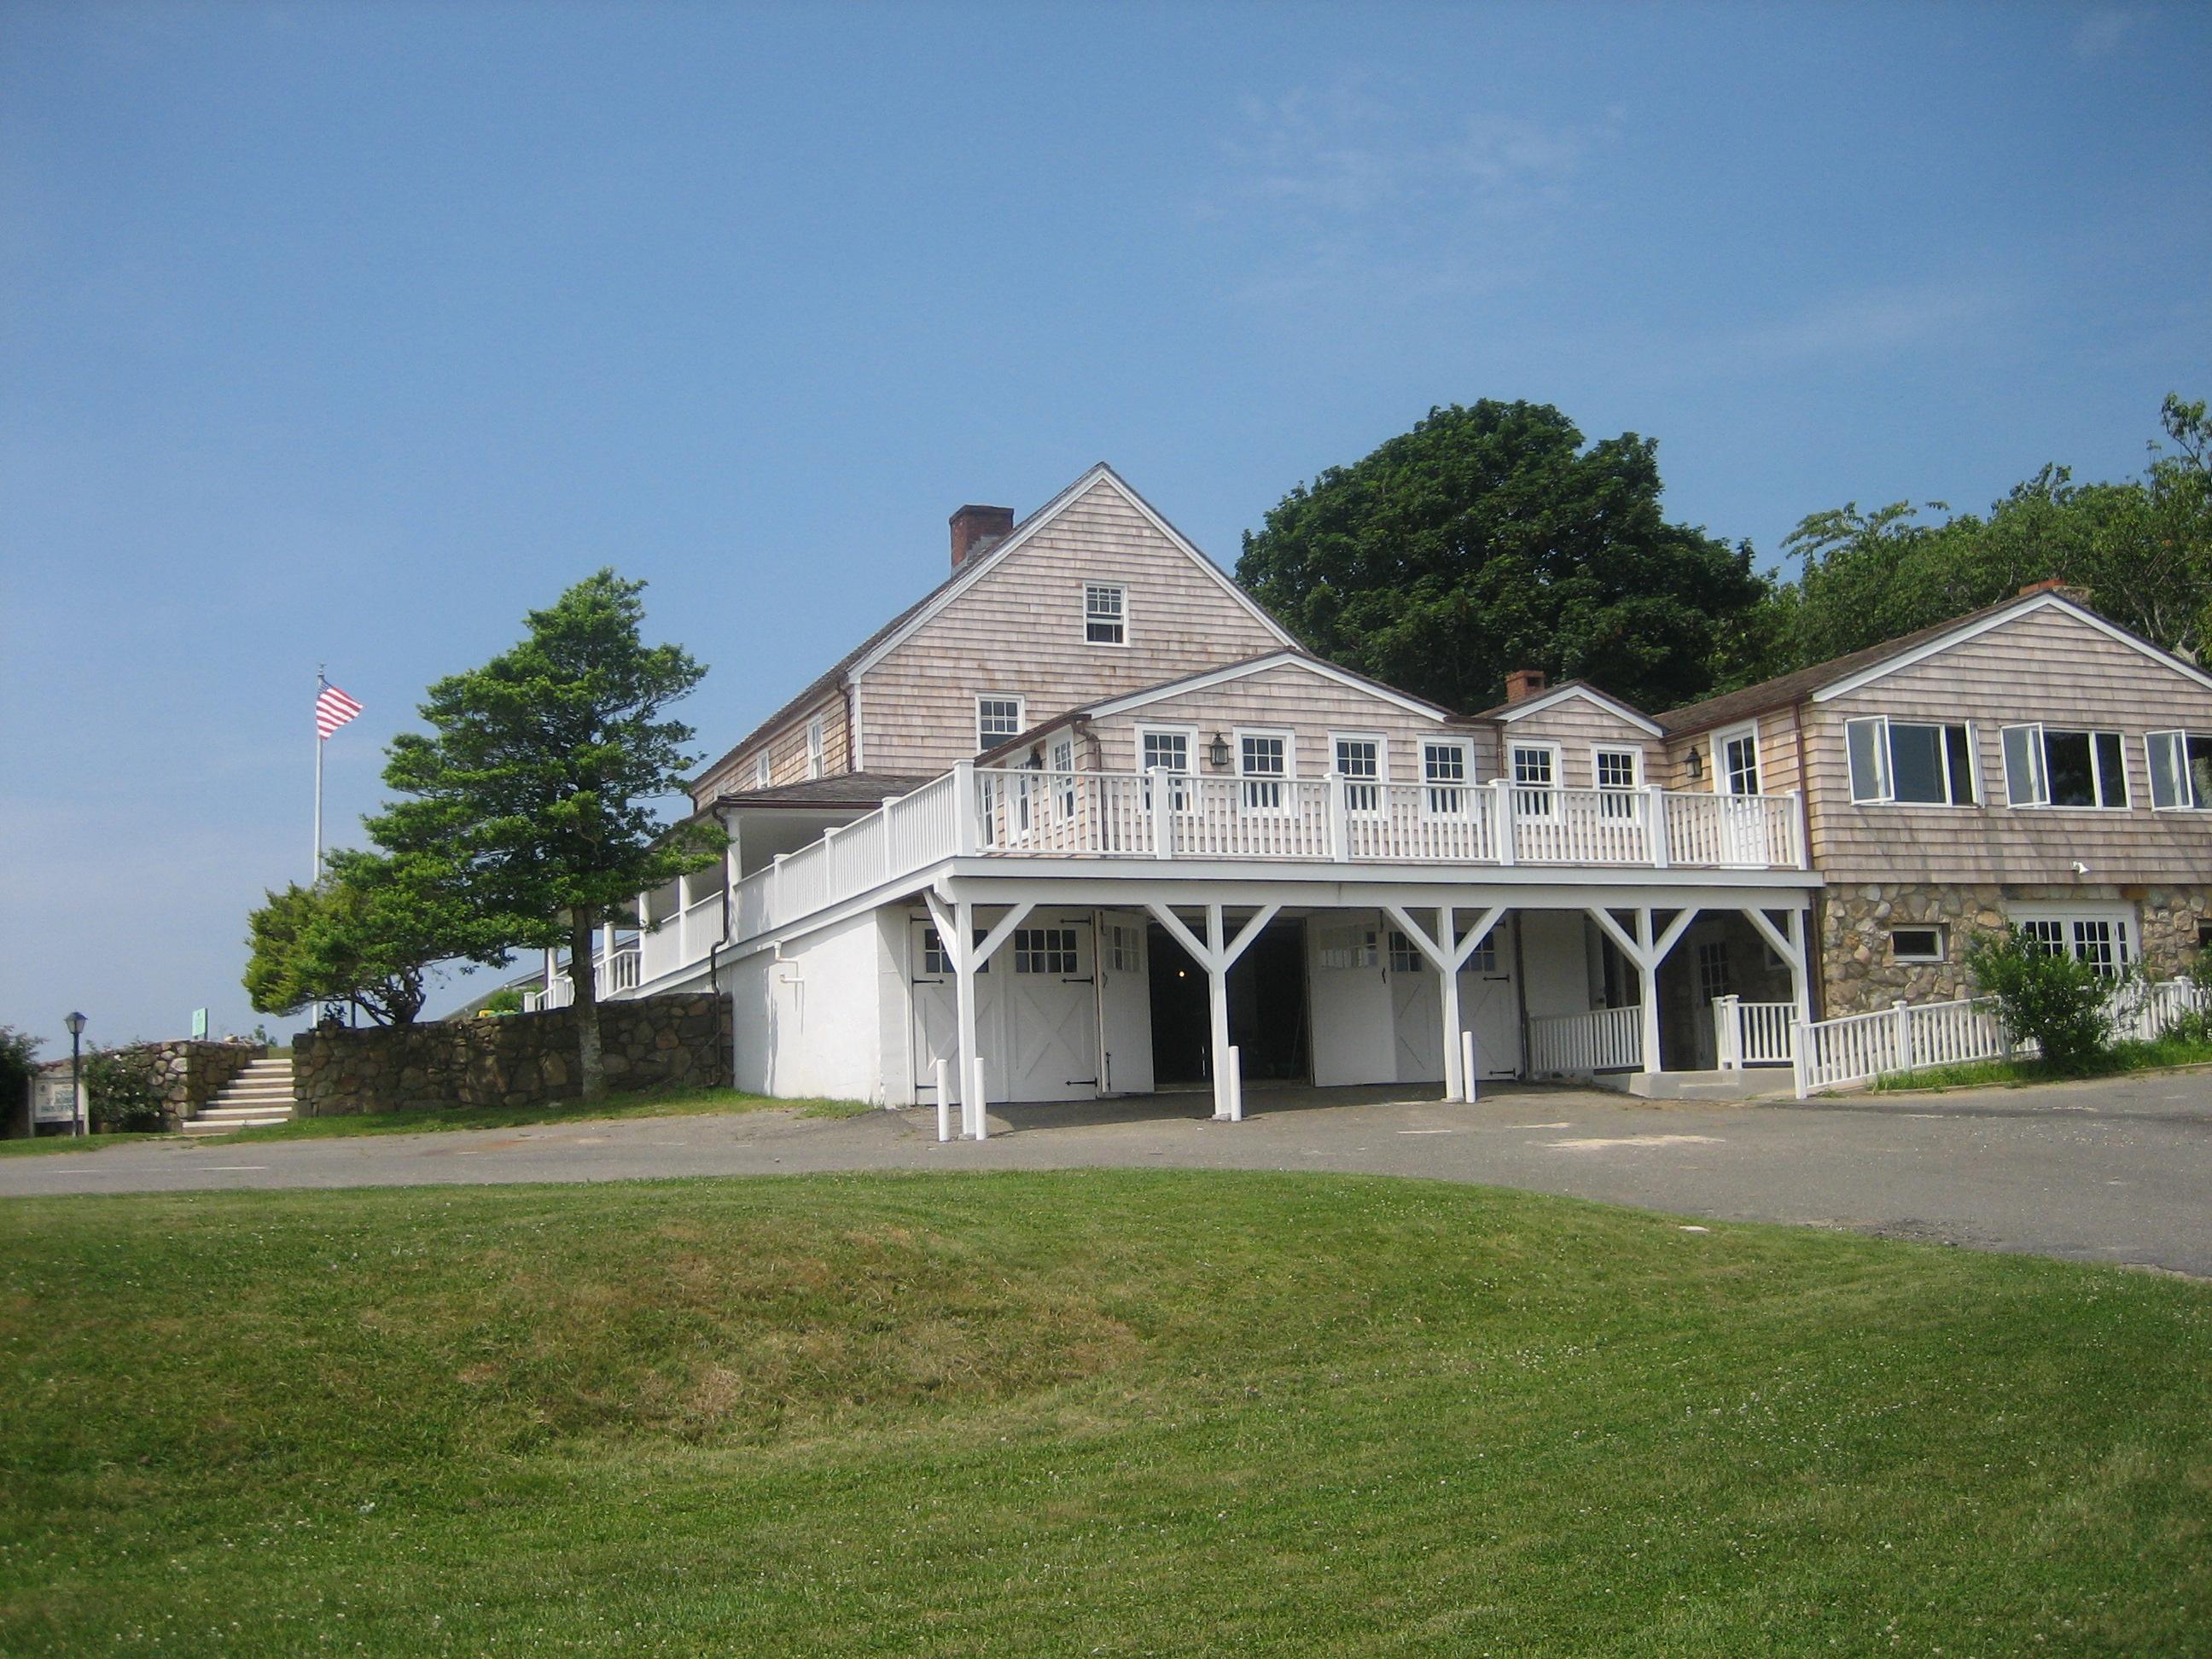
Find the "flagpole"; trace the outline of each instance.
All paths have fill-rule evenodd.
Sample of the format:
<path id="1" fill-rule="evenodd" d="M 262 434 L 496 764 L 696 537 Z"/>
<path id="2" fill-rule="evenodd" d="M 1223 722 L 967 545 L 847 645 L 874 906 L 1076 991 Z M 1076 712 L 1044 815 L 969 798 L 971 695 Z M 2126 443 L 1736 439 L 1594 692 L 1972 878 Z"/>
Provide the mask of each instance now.
<path id="1" fill-rule="evenodd" d="M 313 857 L 311 867 L 311 886 L 319 879 L 323 842 L 323 753 L 325 746 L 319 720 L 316 729 L 313 839 Z M 323 671 L 319 666 L 318 681 L 318 698 L 325 681 Z"/>

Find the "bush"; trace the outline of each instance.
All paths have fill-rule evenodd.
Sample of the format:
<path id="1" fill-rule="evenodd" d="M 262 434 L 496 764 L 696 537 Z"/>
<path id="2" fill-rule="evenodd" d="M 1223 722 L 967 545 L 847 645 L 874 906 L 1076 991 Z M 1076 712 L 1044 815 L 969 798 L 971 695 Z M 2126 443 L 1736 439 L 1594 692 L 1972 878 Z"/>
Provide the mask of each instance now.
<path id="1" fill-rule="evenodd" d="M 2112 1053 L 2114 1025 L 2109 1002 L 2121 982 L 2063 951 L 2051 951 L 2017 927 L 2000 935 L 1984 935 L 1969 942 L 1966 963 L 1978 988 L 1998 999 L 2002 1023 L 2015 1040 L 2038 1042 L 2045 1066 L 2063 1074 L 2081 1074 L 2094 1069 Z"/>
<path id="2" fill-rule="evenodd" d="M 0 1025 L 0 1134 L 12 1133 L 18 1122 L 27 1121 L 27 1089 L 35 1067 L 34 1055 L 42 1040 L 5 1025 Z"/>
<path id="3" fill-rule="evenodd" d="M 523 1012 L 522 994 L 520 989 L 510 987 L 501 989 L 489 997 L 478 1012 L 483 1016 L 500 1016 Z"/>
<path id="4" fill-rule="evenodd" d="M 163 1100 L 150 1052 L 141 1048 L 94 1049 L 84 1054 L 82 1069 L 92 1129 L 94 1133 L 158 1132 L 166 1127 L 162 1109 Z"/>
<path id="5" fill-rule="evenodd" d="M 2188 1043 L 2202 1044 L 2212 1041 L 2212 947 L 2200 948 L 2185 976 L 2197 989 L 2197 1006 L 2194 1012 L 2184 1013 L 2175 1019 L 2165 1035 Z"/>

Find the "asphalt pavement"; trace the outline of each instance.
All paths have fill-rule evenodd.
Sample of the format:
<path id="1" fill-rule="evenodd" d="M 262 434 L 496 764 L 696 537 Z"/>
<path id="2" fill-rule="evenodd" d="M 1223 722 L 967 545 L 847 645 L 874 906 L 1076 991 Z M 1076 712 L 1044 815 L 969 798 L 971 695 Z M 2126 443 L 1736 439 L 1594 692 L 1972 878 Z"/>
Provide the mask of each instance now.
<path id="1" fill-rule="evenodd" d="M 1579 1089 L 1513 1088 L 1471 1106 L 1408 1097 L 1409 1089 L 1252 1091 L 1243 1124 L 1212 1122 L 1206 1095 L 993 1109 L 989 1140 L 939 1144 L 933 1112 L 884 1111 L 842 1120 L 805 1119 L 781 1110 L 568 1123 L 515 1129 L 266 1142 L 138 1142 L 92 1153 L 0 1158 L 0 1195 L 561 1182 L 864 1170 L 976 1170 L 1108 1166 L 1330 1170 L 1420 1176 L 1567 1194 L 1707 1218 L 1793 1223 L 1972 1247 L 2139 1265 L 2212 1278 L 2212 1072 L 2024 1088 L 1738 1104 L 1649 1103 Z"/>

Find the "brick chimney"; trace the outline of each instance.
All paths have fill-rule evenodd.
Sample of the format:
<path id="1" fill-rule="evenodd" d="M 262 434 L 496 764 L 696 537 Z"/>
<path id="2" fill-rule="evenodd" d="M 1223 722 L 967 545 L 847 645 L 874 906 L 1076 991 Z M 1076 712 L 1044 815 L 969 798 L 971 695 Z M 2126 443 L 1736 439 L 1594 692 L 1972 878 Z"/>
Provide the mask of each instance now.
<path id="1" fill-rule="evenodd" d="M 982 554 L 1010 535 L 1015 520 L 1012 508 L 972 504 L 961 507 L 950 518 L 951 567 L 956 570 L 970 558 Z"/>
<path id="2" fill-rule="evenodd" d="M 1508 704 L 1517 703 L 1542 693 L 1547 689 L 1547 680 L 1546 673 L 1540 670 L 1524 668 L 1509 672 L 1506 677 L 1506 701 Z"/>

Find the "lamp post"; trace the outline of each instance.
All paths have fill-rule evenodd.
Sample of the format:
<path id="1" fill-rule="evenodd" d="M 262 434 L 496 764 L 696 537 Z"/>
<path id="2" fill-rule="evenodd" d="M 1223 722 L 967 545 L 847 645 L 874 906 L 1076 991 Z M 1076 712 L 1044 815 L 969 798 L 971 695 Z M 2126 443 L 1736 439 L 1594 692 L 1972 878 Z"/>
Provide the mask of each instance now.
<path id="1" fill-rule="evenodd" d="M 77 1011 L 65 1016 L 64 1024 L 72 1041 L 72 1116 L 75 1134 L 79 1137 L 88 1137 L 88 1116 L 84 1100 L 81 1073 L 81 1036 L 87 1023 L 86 1016 Z"/>

